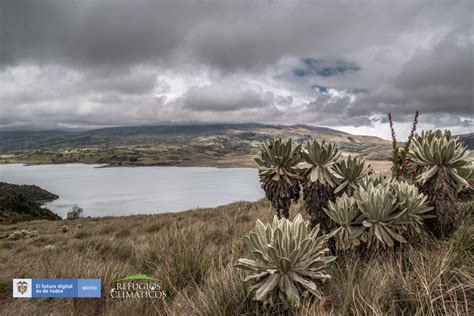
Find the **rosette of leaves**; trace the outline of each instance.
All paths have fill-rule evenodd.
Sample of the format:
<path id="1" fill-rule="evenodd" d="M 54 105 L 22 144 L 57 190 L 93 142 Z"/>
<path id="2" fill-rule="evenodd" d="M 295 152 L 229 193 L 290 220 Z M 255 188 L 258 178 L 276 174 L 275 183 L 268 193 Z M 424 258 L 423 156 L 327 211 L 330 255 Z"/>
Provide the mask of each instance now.
<path id="1" fill-rule="evenodd" d="M 376 187 L 369 183 L 366 189 L 361 187 L 356 191 L 354 195 L 357 205 L 363 216 L 362 226 L 366 228 L 364 231 L 367 235 L 367 246 L 369 247 L 376 244 L 380 245 L 384 248 L 388 246 L 391 247 L 394 245 L 394 240 L 404 244 L 407 240 L 401 235 L 407 228 L 408 222 L 404 220 L 403 215 L 408 211 L 405 209 L 400 209 L 396 199 L 394 197 L 389 183 L 383 184 L 378 184 Z"/>
<path id="2" fill-rule="evenodd" d="M 460 214 L 454 204 L 456 202 L 458 192 L 470 187 L 467 176 L 472 168 L 472 157 L 470 157 L 470 152 L 462 143 L 458 137 L 453 137 L 449 131 L 436 130 L 424 132 L 414 138 L 408 154 L 410 161 L 416 166 L 417 172 L 416 181 L 421 186 L 421 191 L 429 196 L 430 204 L 435 207 L 436 220 L 431 222 L 430 228 L 437 234 L 447 234 L 453 230 L 456 226 L 463 214 Z"/>
<path id="3" fill-rule="evenodd" d="M 464 187 L 469 187 L 468 179 L 463 177 L 461 170 L 472 168 L 472 162 L 470 158 L 470 152 L 457 137 L 452 137 L 449 131 L 443 131 L 437 130 L 435 131 L 422 132 L 421 136 L 417 136 L 413 141 L 413 145 L 409 153 L 410 160 L 417 165 L 421 170 L 416 180 L 423 185 L 432 181 L 439 182 L 443 182 L 455 188 L 459 191 Z"/>
<path id="4" fill-rule="evenodd" d="M 405 181 L 398 181 L 392 178 L 376 176 L 368 176 L 361 181 L 364 185 L 358 187 L 353 197 L 349 197 L 346 193 L 337 198 L 335 202 L 329 202 L 328 207 L 323 210 L 338 225 L 330 234 L 336 236 L 336 248 L 343 251 L 354 248 L 363 242 L 370 246 L 374 244 L 392 247 L 395 241 L 402 243 L 406 242 L 406 238 L 421 233 L 424 220 L 433 216 L 427 213 L 433 209 L 427 205 L 427 197 L 423 194 L 413 185 Z"/>
<path id="5" fill-rule="evenodd" d="M 254 230 L 243 238 L 252 255 L 252 259 L 238 259 L 237 267 L 253 272 L 244 280 L 257 282 L 250 288 L 255 291 L 255 299 L 265 306 L 276 309 L 280 307 L 287 309 L 291 307 L 296 307 L 300 304 L 301 298 L 310 295 L 321 297 L 317 282 L 331 277 L 325 271 L 328 264 L 336 258 L 325 254 L 329 251 L 325 246 L 329 237 L 328 235 L 319 235 L 319 225 L 311 229 L 309 222 L 303 220 L 299 213 L 292 221 L 285 219 L 279 219 L 275 216 L 272 223 L 265 225 L 258 219 Z"/>
<path id="6" fill-rule="evenodd" d="M 470 183 L 469 187 L 464 187 L 458 194 L 459 199 L 464 202 L 472 200 L 474 195 L 474 170 L 471 168 L 463 168 L 459 170 L 459 175 L 465 179 Z"/>
<path id="7" fill-rule="evenodd" d="M 366 162 L 364 158 L 358 157 L 353 157 L 349 156 L 348 158 L 342 159 L 335 164 L 334 165 L 334 170 L 336 174 L 340 177 L 340 183 L 335 190 L 334 193 L 338 193 L 345 190 L 349 196 L 351 196 L 358 183 L 360 179 L 368 174 L 370 166 Z"/>
<path id="8" fill-rule="evenodd" d="M 424 220 L 435 217 L 431 214 L 428 213 L 434 208 L 427 205 L 427 196 L 419 192 L 417 187 L 405 181 L 396 181 L 392 183 L 392 192 L 396 198 L 399 209 L 404 210 L 405 212 L 403 217 L 408 224 L 416 233 L 420 233 Z"/>
<path id="9" fill-rule="evenodd" d="M 349 197 L 345 192 L 343 195 L 336 198 L 335 202 L 329 201 L 327 208 L 324 208 L 325 213 L 338 225 L 331 234 L 336 240 L 336 249 L 344 251 L 347 250 L 352 249 L 357 246 L 366 241 L 364 233 L 365 227 L 361 225 L 364 217 L 358 208 L 355 200 L 353 197 Z"/>
<path id="10" fill-rule="evenodd" d="M 382 174 L 371 173 L 361 178 L 360 179 L 358 183 L 358 188 L 362 188 L 366 190 L 370 183 L 374 187 L 380 184 L 389 184 L 394 182 L 395 180 L 394 178 L 386 176 Z"/>
<path id="11" fill-rule="evenodd" d="M 397 200 L 398 205 L 400 209 L 406 210 L 405 214 L 408 219 L 417 225 L 422 225 L 424 220 L 425 220 L 434 216 L 428 213 L 434 208 L 428 205 L 428 197 L 422 193 L 419 192 L 417 187 L 405 181 L 397 181 L 393 183 L 393 192 Z"/>
<path id="12" fill-rule="evenodd" d="M 341 156 L 335 144 L 315 141 L 308 141 L 301 154 L 303 159 L 303 162 L 300 167 L 305 178 L 303 185 L 304 200 L 311 218 L 311 222 L 312 228 L 319 223 L 324 231 L 327 232 L 331 229 L 331 222 L 327 216 L 322 210 L 327 204 L 329 200 L 333 200 L 334 196 L 335 179 L 333 173 L 333 167 L 339 160 Z"/>
<path id="13" fill-rule="evenodd" d="M 261 150 L 260 157 L 255 159 L 259 167 L 259 177 L 267 198 L 271 203 L 273 208 L 276 212 L 278 217 L 289 217 L 289 209 L 292 201 L 298 201 L 300 193 L 300 186 L 298 180 L 302 178 L 298 173 L 296 166 L 300 161 L 300 153 L 301 145 L 293 146 L 291 139 L 285 142 L 280 139 L 275 140 L 261 144 Z"/>

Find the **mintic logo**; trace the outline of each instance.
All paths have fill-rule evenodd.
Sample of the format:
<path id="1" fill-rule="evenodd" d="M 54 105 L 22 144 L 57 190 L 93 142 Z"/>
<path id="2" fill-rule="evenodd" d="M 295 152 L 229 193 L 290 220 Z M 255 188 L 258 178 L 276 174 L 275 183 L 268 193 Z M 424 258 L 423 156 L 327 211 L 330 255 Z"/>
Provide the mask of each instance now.
<path id="1" fill-rule="evenodd" d="M 31 287 L 32 280 L 30 279 L 13 279 L 13 297 L 16 298 L 31 298 L 32 296 L 32 290 L 31 292 L 32 286 Z"/>
<path id="2" fill-rule="evenodd" d="M 110 294 L 111 298 L 143 298 L 162 299 L 166 298 L 167 294 L 161 287 L 158 280 L 152 278 L 147 275 L 143 274 L 133 274 L 118 280 L 117 279 L 115 287 L 111 289 Z"/>
<path id="3" fill-rule="evenodd" d="M 17 282 L 17 289 L 20 294 L 23 295 L 27 292 L 28 288 L 28 284 L 24 281 L 19 281 L 21 282 Z"/>

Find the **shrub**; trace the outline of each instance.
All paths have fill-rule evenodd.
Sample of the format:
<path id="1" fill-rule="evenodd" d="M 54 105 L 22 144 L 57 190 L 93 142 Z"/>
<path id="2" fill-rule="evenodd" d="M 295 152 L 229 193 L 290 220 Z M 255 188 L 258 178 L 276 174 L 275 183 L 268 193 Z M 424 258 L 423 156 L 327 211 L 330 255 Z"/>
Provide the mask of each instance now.
<path id="1" fill-rule="evenodd" d="M 77 206 L 73 206 L 71 210 L 67 213 L 67 220 L 75 220 L 79 219 L 83 217 L 83 209 Z"/>
<path id="2" fill-rule="evenodd" d="M 272 223 L 266 225 L 257 219 L 255 230 L 244 236 L 244 241 L 253 255 L 253 259 L 239 259 L 236 266 L 254 272 L 245 279 L 245 281 L 253 280 L 257 283 L 250 289 L 256 290 L 255 299 L 274 312 L 299 306 L 302 297 L 310 295 L 320 297 L 317 282 L 331 277 L 324 272 L 327 266 L 336 257 L 326 256 L 328 249 L 324 247 L 330 235 L 319 236 L 319 225 L 310 230 L 310 223 L 303 220 L 299 213 L 292 221 L 274 218 Z"/>

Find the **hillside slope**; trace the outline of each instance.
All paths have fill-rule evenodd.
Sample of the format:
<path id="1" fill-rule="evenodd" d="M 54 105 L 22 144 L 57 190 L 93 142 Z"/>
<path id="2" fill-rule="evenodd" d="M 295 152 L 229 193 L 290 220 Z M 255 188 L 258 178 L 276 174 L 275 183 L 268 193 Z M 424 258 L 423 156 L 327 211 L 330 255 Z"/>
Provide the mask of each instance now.
<path id="1" fill-rule="evenodd" d="M 466 134 L 458 135 L 465 145 L 471 150 L 473 150 L 474 148 L 474 133 L 470 133 Z"/>
<path id="2" fill-rule="evenodd" d="M 385 159 L 391 143 L 378 137 L 353 135 L 327 128 L 302 125 L 289 126 L 256 124 L 209 124 L 207 125 L 176 125 L 115 127 L 79 132 L 49 131 L 41 132 L 0 132 L 0 163 L 22 162 L 31 164 L 44 163 L 66 163 L 70 162 L 93 163 L 128 166 L 151 165 L 169 165 L 255 166 L 252 158 L 257 154 L 259 145 L 264 141 L 273 138 L 292 138 L 300 143 L 312 139 L 320 139 L 337 143 L 342 151 L 359 155 L 377 155 L 371 159 Z"/>
<path id="3" fill-rule="evenodd" d="M 57 199 L 58 196 L 34 185 L 17 185 L 0 182 L 0 224 L 10 224 L 28 220 L 38 219 L 55 220 L 61 219 L 59 216 L 48 209 L 41 207 L 41 202 L 51 201 Z"/>

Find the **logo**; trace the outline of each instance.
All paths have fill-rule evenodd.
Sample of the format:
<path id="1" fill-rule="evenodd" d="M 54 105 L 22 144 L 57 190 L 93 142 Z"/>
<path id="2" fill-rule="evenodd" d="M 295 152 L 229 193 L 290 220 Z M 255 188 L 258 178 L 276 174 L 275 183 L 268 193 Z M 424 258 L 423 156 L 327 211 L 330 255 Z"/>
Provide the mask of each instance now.
<path id="1" fill-rule="evenodd" d="M 13 288 L 13 297 L 16 298 L 31 298 L 32 296 L 32 279 L 13 279 L 12 290 Z"/>
<path id="2" fill-rule="evenodd" d="M 28 288 L 28 286 L 27 282 L 23 281 L 21 281 L 17 283 L 17 291 L 22 295 L 23 295 L 27 292 Z"/>
<path id="3" fill-rule="evenodd" d="M 133 274 L 118 280 L 117 279 L 115 287 L 111 289 L 110 294 L 111 298 L 119 299 L 126 298 L 146 298 L 165 299 L 167 295 L 165 291 L 161 287 L 158 280 L 152 278 L 147 275 L 143 274 Z"/>

